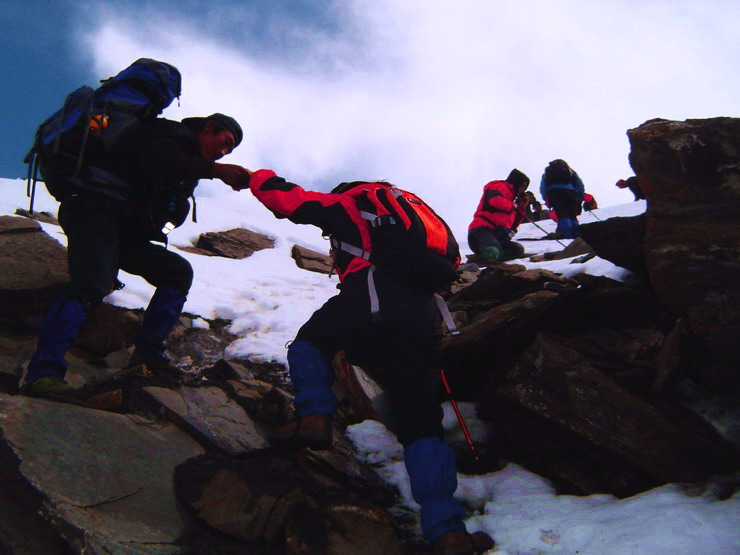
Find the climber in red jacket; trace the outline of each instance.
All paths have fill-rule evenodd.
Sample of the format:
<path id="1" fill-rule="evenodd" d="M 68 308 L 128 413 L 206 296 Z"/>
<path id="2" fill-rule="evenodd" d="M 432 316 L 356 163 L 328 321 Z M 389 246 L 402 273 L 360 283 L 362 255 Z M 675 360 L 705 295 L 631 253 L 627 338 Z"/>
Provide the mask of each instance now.
<path id="1" fill-rule="evenodd" d="M 509 260 L 521 256 L 524 252 L 523 247 L 511 239 L 523 217 L 529 200 L 525 192 L 530 180 L 523 172 L 513 169 L 505 181 L 491 181 L 484 186 L 483 194 L 468 230 L 468 242 L 472 251 L 483 259 L 491 261 L 498 261 Z"/>

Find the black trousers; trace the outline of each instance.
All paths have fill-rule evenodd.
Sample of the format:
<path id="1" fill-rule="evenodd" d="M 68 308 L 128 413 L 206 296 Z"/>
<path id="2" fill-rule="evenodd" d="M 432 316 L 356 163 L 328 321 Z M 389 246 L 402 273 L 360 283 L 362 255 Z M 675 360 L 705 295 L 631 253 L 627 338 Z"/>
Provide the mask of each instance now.
<path id="1" fill-rule="evenodd" d="M 557 215 L 558 219 L 569 219 L 576 220 L 578 215 L 582 212 L 580 211 L 581 196 L 578 192 L 568 189 L 553 189 L 547 193 L 550 204 Z"/>
<path id="2" fill-rule="evenodd" d="M 142 277 L 153 286 L 173 289 L 185 293 L 189 291 L 193 278 L 193 271 L 189 261 L 162 246 L 149 242 L 147 238 L 137 233 L 124 211 L 122 203 L 90 193 L 81 193 L 69 196 L 62 201 L 59 211 L 59 221 L 68 239 L 68 262 L 71 281 L 65 293 L 67 297 L 79 300 L 90 306 L 98 305 L 112 289 L 119 270 Z"/>
<path id="3" fill-rule="evenodd" d="M 404 445 L 425 437 L 444 437 L 440 399 L 440 369 L 439 358 L 441 335 L 439 313 L 433 296 L 417 292 L 385 275 L 379 270 L 375 272 L 374 279 L 380 301 L 380 320 L 372 321 L 367 276 L 368 270 L 349 276 L 341 286 L 340 293 L 326 302 L 300 329 L 295 340 L 312 342 L 329 360 L 340 350 L 344 350 L 349 361 L 371 371 L 384 387 L 389 397 L 399 440 Z"/>

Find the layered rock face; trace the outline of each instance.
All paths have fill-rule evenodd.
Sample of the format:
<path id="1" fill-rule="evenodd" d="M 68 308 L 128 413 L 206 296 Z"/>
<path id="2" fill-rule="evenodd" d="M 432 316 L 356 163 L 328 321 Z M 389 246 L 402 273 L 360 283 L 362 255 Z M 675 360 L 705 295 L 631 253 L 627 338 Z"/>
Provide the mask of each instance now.
<path id="1" fill-rule="evenodd" d="M 34 329 L 51 301 L 60 294 L 69 279 L 67 271 L 66 250 L 60 243 L 45 233 L 36 221 L 22 217 L 0 216 L 0 298 L 0 327 L 11 330 Z"/>
<path id="2" fill-rule="evenodd" d="M 718 360 L 710 363 L 727 368 L 718 368 L 710 382 L 715 389 L 730 389 L 740 393 L 740 374 L 737 370 L 737 341 L 740 336 L 740 225 L 740 118 L 714 118 L 705 120 L 668 121 L 659 119 L 649 121 L 627 133 L 631 146 L 630 162 L 644 188 L 649 191 L 644 248 L 646 263 L 651 283 L 662 302 L 675 314 L 685 320 L 690 330 Z"/>

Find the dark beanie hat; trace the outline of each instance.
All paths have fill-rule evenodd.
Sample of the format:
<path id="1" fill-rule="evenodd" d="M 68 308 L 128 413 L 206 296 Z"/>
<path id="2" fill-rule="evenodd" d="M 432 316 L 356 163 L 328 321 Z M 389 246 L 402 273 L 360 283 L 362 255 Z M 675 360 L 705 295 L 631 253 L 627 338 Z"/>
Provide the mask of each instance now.
<path id="1" fill-rule="evenodd" d="M 243 132 L 241 127 L 235 119 L 229 116 L 219 113 L 215 113 L 205 118 L 208 120 L 214 120 L 233 133 L 235 140 L 235 147 L 239 145 L 243 138 Z"/>
<path id="2" fill-rule="evenodd" d="M 509 183 L 515 186 L 515 188 L 524 188 L 526 189 L 530 182 L 530 179 L 522 172 L 517 169 L 512 169 L 506 180 Z"/>
<path id="3" fill-rule="evenodd" d="M 235 119 L 229 116 L 219 113 L 215 113 L 205 117 L 196 117 L 186 118 L 182 120 L 182 123 L 188 126 L 195 131 L 202 129 L 207 120 L 213 120 L 223 127 L 231 131 L 234 136 L 235 142 L 234 148 L 242 142 L 243 136 L 243 132 L 241 127 Z"/>

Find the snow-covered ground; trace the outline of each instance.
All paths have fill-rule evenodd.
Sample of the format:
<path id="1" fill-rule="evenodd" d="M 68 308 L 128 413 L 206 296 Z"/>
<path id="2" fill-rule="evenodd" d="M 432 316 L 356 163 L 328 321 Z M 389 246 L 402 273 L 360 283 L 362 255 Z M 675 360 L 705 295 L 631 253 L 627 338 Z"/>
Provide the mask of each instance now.
<path id="1" fill-rule="evenodd" d="M 482 476 L 459 476 L 458 497 L 473 511 L 467 523 L 469 531 L 485 530 L 497 541 L 497 554 L 723 554 L 740 554 L 740 494 L 722 502 L 708 494 L 693 498 L 672 484 L 621 500 L 604 494 L 581 497 L 558 495 L 546 480 L 511 463 L 500 471 Z M 278 220 L 246 191 L 236 193 L 217 181 L 202 181 L 197 190 L 198 224 L 189 221 L 170 235 L 170 248 L 192 245 L 201 233 L 244 227 L 270 235 L 276 240 L 276 248 L 260 251 L 241 261 L 179 252 L 193 264 L 196 278 L 184 310 L 210 319 L 229 318 L 239 339 L 229 347 L 228 355 L 286 362 L 286 345 L 303 322 L 336 291 L 337 278 L 298 269 L 289 254 L 294 243 L 327 253 L 328 245 L 316 228 Z M 398 486 L 407 505 L 414 508 L 402 459 L 402 449 L 391 434 L 378 422 L 367 421 L 347 429 L 358 450 L 387 481 Z M 597 257 L 582 264 L 571 264 L 572 259 L 534 263 L 525 259 L 518 261 L 531 268 L 545 268 L 569 277 L 582 272 L 624 281 L 631 273 Z M 137 276 L 119 275 L 126 287 L 106 300 L 130 308 L 144 308 L 153 292 L 153 288 Z M 16 208 L 29 208 L 23 180 L 0 179 L 0 215 L 12 215 Z M 644 200 L 582 214 L 580 222 L 639 214 L 645 210 Z M 539 239 L 555 229 L 555 223 L 549 220 L 521 226 L 516 239 Z M 475 419 L 475 406 L 462 404 L 463 413 L 475 439 L 481 441 L 487 429 Z M 34 210 L 56 213 L 58 205 L 39 183 Z M 564 247 L 551 240 L 522 241 L 528 253 L 560 251 Z M 445 425 L 453 439 L 458 432 L 455 417 L 446 406 Z M 64 244 L 66 239 L 58 226 L 42 224 L 46 232 Z M 465 244 L 466 229 L 454 229 L 463 252 L 470 252 Z M 471 214 L 478 199 L 471 199 Z"/>

